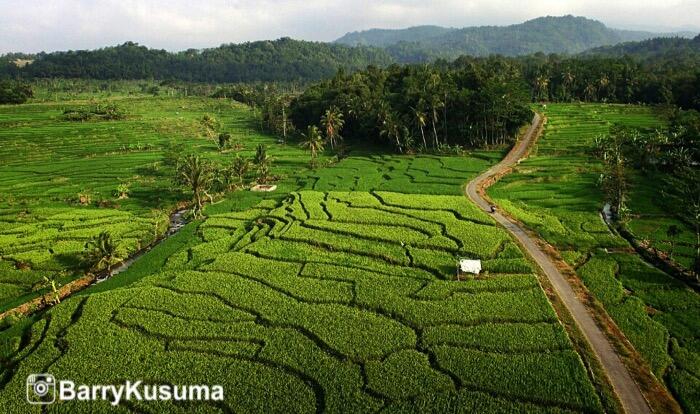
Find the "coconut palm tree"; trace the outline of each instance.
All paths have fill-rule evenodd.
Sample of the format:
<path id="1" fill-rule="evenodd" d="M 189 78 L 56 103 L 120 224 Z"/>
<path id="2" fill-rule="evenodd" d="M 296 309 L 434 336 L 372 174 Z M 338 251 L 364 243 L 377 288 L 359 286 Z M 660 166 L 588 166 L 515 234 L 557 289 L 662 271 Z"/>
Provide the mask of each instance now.
<path id="1" fill-rule="evenodd" d="M 326 138 L 330 145 L 333 151 L 337 140 L 341 140 L 340 131 L 342 130 L 344 123 L 343 114 L 337 107 L 333 106 L 331 108 L 327 109 L 321 119 L 321 126 L 324 131 Z"/>
<path id="2" fill-rule="evenodd" d="M 201 124 L 204 129 L 205 135 L 210 139 L 214 137 L 221 126 L 221 123 L 213 116 L 209 114 L 205 114 L 200 121 Z"/>
<path id="3" fill-rule="evenodd" d="M 425 112 L 420 109 L 421 106 L 419 104 L 418 108 L 411 107 L 416 124 L 418 125 L 420 130 L 424 149 L 427 149 L 427 144 L 424 132 L 424 128 L 427 124 L 427 116 Z"/>
<path id="4" fill-rule="evenodd" d="M 548 90 L 550 81 L 548 77 L 542 75 L 535 78 L 535 84 L 537 91 L 537 98 L 540 100 L 545 100 L 548 98 L 549 94 Z"/>
<path id="5" fill-rule="evenodd" d="M 111 267 L 124 259 L 124 253 L 117 242 L 114 241 L 110 233 L 106 231 L 102 232 L 85 243 L 82 258 L 83 262 L 91 272 L 98 272 L 104 270 L 111 274 Z"/>
<path id="6" fill-rule="evenodd" d="M 203 194 L 208 196 L 207 192 L 211 187 L 214 181 L 214 172 L 210 163 L 205 159 L 200 158 L 199 156 L 190 154 L 184 157 L 179 164 L 177 170 L 177 181 L 182 185 L 189 187 L 193 194 L 194 210 L 195 217 L 201 216 L 203 204 Z"/>
<path id="7" fill-rule="evenodd" d="M 571 71 L 568 70 L 562 74 L 562 94 L 564 99 L 570 100 L 570 91 L 575 79 L 575 77 Z"/>
<path id="8" fill-rule="evenodd" d="M 238 179 L 238 184 L 242 186 L 245 175 L 250 171 L 251 164 L 249 159 L 240 156 L 240 154 L 237 154 L 233 161 L 231 167 L 231 171 Z"/>
<path id="9" fill-rule="evenodd" d="M 272 162 L 274 158 L 267 154 L 267 150 L 264 144 L 259 144 L 256 149 L 256 153 L 254 158 L 254 162 L 257 167 L 258 173 L 258 182 L 264 183 L 268 180 Z"/>
<path id="10" fill-rule="evenodd" d="M 607 77 L 604 73 L 598 81 L 599 87 L 598 92 L 598 96 L 600 100 L 606 101 L 608 97 L 609 93 L 610 79 Z"/>
<path id="11" fill-rule="evenodd" d="M 584 90 L 585 99 L 590 102 L 598 100 L 597 99 L 597 90 L 596 86 L 592 83 L 588 83 Z"/>
<path id="12" fill-rule="evenodd" d="M 313 169 L 316 165 L 316 160 L 318 153 L 324 150 L 324 143 L 319 132 L 318 128 L 314 125 L 309 125 L 307 129 L 307 133 L 305 134 L 302 133 L 303 140 L 300 145 L 301 146 L 308 149 L 311 153 L 311 163 Z"/>
<path id="13" fill-rule="evenodd" d="M 385 117 L 380 128 L 380 136 L 384 136 L 390 140 L 394 140 L 397 148 L 399 152 L 403 152 L 401 140 L 401 131 L 402 127 L 398 121 L 396 115 L 392 112 L 388 112 Z"/>

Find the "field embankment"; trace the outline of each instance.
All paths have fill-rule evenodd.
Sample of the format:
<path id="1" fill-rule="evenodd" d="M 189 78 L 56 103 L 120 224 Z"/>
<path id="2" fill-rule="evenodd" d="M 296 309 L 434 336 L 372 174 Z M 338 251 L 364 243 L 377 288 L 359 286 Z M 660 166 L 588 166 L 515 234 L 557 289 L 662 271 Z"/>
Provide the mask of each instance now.
<path id="1" fill-rule="evenodd" d="M 535 148 L 532 156 L 518 165 L 515 170 L 489 189 L 489 195 L 507 213 L 535 231 L 558 250 L 562 257 L 575 271 L 595 299 L 599 301 L 637 351 L 643 356 L 651 372 L 658 378 L 662 378 L 686 411 L 694 412 L 698 410 L 700 385 L 699 344 L 697 334 L 700 330 L 700 296 L 681 282 L 644 262 L 630 247 L 627 241 L 610 231 L 600 217 L 603 195 L 597 183 L 602 167 L 590 154 L 593 138 L 607 132 L 613 124 L 637 127 L 654 127 L 661 122 L 650 108 L 618 105 L 551 105 L 547 108 L 548 123 L 544 135 Z M 643 210 L 633 194 L 631 208 Z"/>

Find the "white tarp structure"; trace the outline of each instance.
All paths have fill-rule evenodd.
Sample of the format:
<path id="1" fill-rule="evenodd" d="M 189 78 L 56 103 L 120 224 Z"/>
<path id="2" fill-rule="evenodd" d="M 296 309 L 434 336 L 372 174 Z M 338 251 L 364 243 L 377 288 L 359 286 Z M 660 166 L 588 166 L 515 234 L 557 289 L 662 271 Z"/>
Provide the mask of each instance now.
<path id="1" fill-rule="evenodd" d="M 459 264 L 459 273 L 469 273 L 478 275 L 481 271 L 482 267 L 481 264 L 481 260 L 460 259 Z"/>
<path id="2" fill-rule="evenodd" d="M 254 186 L 249 190 L 256 192 L 271 192 L 276 190 L 277 189 L 277 185 L 269 185 L 259 184 Z"/>

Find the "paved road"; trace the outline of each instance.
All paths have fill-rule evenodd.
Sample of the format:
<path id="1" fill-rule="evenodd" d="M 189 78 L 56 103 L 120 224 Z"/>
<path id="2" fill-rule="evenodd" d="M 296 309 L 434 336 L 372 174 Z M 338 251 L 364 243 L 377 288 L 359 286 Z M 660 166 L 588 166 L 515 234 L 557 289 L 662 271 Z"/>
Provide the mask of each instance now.
<path id="1" fill-rule="evenodd" d="M 652 413 L 639 388 L 630 375 L 620 358 L 575 293 L 555 264 L 539 247 L 520 225 L 513 223 L 498 211 L 490 215 L 504 227 L 517 239 L 538 264 L 553 286 L 558 296 L 565 305 L 597 356 L 610 380 L 616 393 L 621 401 L 626 413 L 640 414 Z M 529 146 L 537 137 L 536 133 L 541 120 L 540 114 L 536 114 L 532 121 L 532 125 L 525 135 L 502 161 L 468 183 L 464 194 L 485 211 L 490 211 L 490 205 L 478 192 L 479 187 L 486 181 L 503 170 L 509 168 L 525 155 Z"/>

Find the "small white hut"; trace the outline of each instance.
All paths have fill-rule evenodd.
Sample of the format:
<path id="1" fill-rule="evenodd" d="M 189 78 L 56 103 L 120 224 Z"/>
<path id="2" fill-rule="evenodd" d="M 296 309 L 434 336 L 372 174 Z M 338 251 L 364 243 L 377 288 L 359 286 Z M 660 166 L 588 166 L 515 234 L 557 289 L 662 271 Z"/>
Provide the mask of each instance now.
<path id="1" fill-rule="evenodd" d="M 458 264 L 457 273 L 458 281 L 463 274 L 470 274 L 479 275 L 482 269 L 481 260 L 460 259 Z"/>

